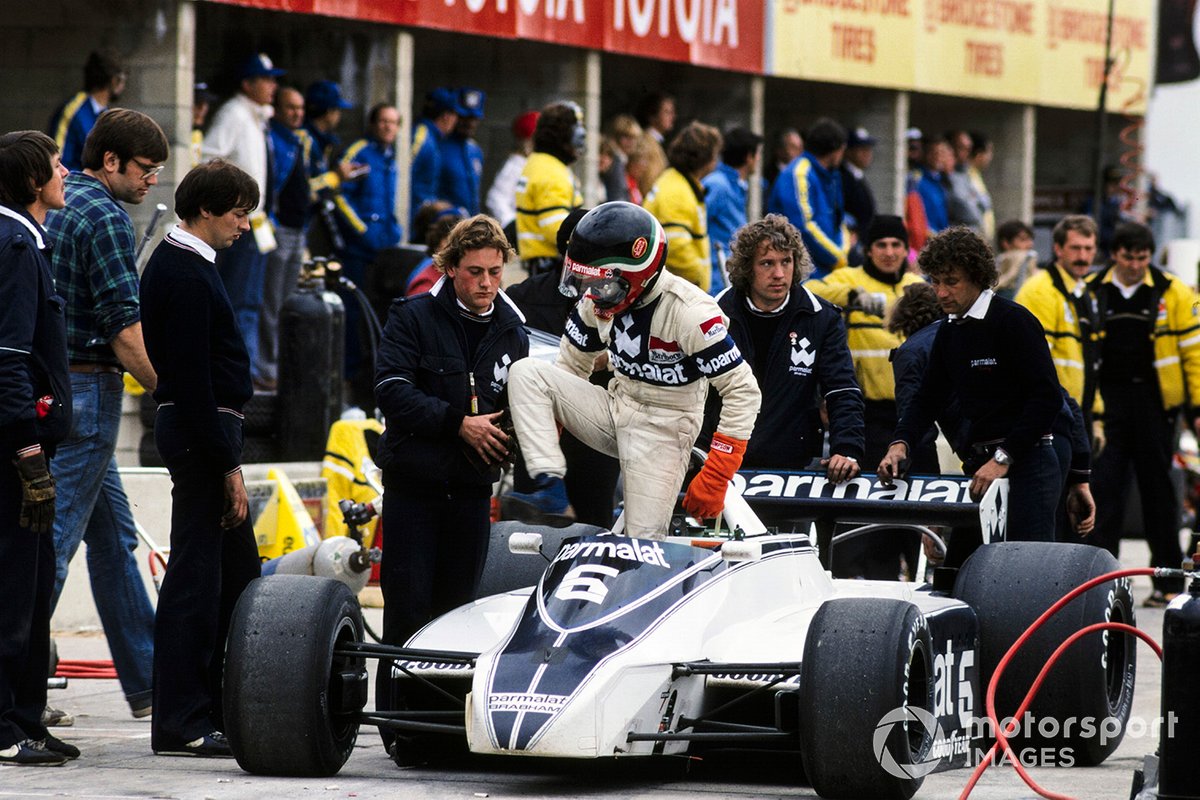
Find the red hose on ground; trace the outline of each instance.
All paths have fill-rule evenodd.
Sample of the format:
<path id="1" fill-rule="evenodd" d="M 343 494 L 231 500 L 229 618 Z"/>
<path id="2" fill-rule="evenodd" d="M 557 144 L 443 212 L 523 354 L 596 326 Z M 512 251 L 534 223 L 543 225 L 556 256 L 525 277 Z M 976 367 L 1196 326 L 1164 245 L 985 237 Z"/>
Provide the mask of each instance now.
<path id="1" fill-rule="evenodd" d="M 84 679 L 114 679 L 118 677 L 111 660 L 85 660 L 59 659 L 57 666 L 55 677 L 62 677 Z"/>
<path id="2" fill-rule="evenodd" d="M 986 708 L 989 721 L 996 734 L 997 741 L 974 770 L 958 800 L 966 800 L 1000 748 L 1011 755 L 1007 736 L 1015 731 L 1020 719 L 1036 695 L 1049 671 L 1065 650 L 1084 636 L 1102 630 L 1115 630 L 1136 636 L 1150 645 L 1158 657 L 1162 658 L 1162 648 L 1147 634 L 1132 626 L 1122 623 L 1098 623 L 1077 631 L 1058 647 L 1047 661 L 1030 688 L 1007 729 L 1000 726 L 995 707 L 995 693 L 998 682 L 1007 666 L 1032 635 L 1048 620 L 1075 598 L 1096 586 L 1119 578 L 1137 576 L 1154 576 L 1158 570 L 1151 568 L 1135 568 L 1114 571 L 1086 581 L 1058 600 L 1032 623 L 1012 645 L 1001 659 L 989 682 L 986 698 Z M 1029 787 L 1047 800 L 1074 800 L 1068 796 L 1048 791 L 1039 786 L 1015 757 L 1010 757 L 1010 763 Z"/>

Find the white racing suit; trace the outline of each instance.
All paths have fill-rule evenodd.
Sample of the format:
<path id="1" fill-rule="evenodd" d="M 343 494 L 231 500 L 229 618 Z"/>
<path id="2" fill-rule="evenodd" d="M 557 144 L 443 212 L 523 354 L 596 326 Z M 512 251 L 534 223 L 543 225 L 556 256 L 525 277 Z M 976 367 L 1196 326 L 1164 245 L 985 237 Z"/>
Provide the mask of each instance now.
<path id="1" fill-rule="evenodd" d="M 593 449 L 618 458 L 623 472 L 626 534 L 634 537 L 663 538 L 688 465 L 690 451 L 700 430 L 709 383 L 720 393 L 723 403 L 718 430 L 734 439 L 749 440 L 762 398 L 751 370 L 727 330 L 727 323 L 714 299 L 690 283 L 663 270 L 652 290 L 611 321 L 597 320 L 591 300 L 584 299 L 570 313 L 555 365 L 527 358 L 512 365 L 509 381 L 509 399 L 517 436 L 530 475 L 564 476 L 567 464 L 559 444 L 558 423 Z M 607 389 L 588 382 L 596 357 L 606 349 L 615 376 Z"/>

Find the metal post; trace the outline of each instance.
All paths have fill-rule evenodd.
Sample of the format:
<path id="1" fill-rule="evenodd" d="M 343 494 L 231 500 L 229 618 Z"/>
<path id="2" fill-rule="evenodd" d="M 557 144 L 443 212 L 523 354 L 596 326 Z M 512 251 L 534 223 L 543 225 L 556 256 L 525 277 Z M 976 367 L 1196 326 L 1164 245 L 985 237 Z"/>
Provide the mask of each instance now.
<path id="1" fill-rule="evenodd" d="M 1115 0 L 1108 0 L 1104 57 L 1096 117 L 1095 160 L 1093 174 L 1093 215 L 1098 225 L 1100 224 L 1104 200 L 1103 194 L 1104 186 L 1103 179 L 1106 125 L 1106 108 L 1109 78 L 1113 62 L 1111 54 L 1115 9 Z"/>

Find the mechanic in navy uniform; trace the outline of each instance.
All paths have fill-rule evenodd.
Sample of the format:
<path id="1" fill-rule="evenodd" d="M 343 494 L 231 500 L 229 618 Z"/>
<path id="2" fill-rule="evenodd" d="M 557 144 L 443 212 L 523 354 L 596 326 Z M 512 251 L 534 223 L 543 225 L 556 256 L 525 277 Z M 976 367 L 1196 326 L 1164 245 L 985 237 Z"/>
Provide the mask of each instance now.
<path id="1" fill-rule="evenodd" d="M 433 90 L 426 95 L 422 116 L 413 127 L 411 147 L 410 178 L 410 227 L 415 225 L 417 215 L 423 205 L 441 199 L 438 194 L 442 167 L 441 142 L 456 127 L 459 115 L 464 112 L 459 103 L 458 94 L 450 88 L 440 87 Z"/>
<path id="2" fill-rule="evenodd" d="M 456 224 L 434 259 L 446 275 L 427 293 L 399 299 L 392 305 L 380 347 L 375 388 L 376 403 L 388 421 L 377 455 L 387 499 L 383 519 L 389 549 L 380 569 L 384 603 L 383 642 L 400 645 L 428 621 L 474 598 L 489 540 L 491 490 L 511 440 L 498 425 L 511 366 L 529 354 L 523 316 L 499 288 L 504 268 L 514 253 L 498 223 L 482 214 Z"/>
<path id="3" fill-rule="evenodd" d="M 396 180 L 395 141 L 399 131 L 400 115 L 395 106 L 381 102 L 369 109 L 367 135 L 350 145 L 340 158 L 341 169 L 351 176 L 365 169 L 365 173 L 344 184 L 334 199 L 342 229 L 344 247 L 340 255 L 345 276 L 359 286 L 364 286 L 367 267 L 374 262 L 380 250 L 397 246 L 402 238 L 402 229 L 395 215 Z M 361 334 L 363 315 L 358 299 L 345 290 L 341 290 L 345 308 L 345 335 L 344 376 L 360 393 L 368 394 L 371 383 L 369 356 L 364 352 L 364 340 Z"/>
<path id="4" fill-rule="evenodd" d="M 61 163 L 57 145 L 49 136 L 31 130 L 0 135 L 0 295 L 5 299 L 0 309 L 0 439 L 5 457 L 0 460 L 0 765 L 59 765 L 79 755 L 78 749 L 51 736 L 41 720 L 47 697 L 46 671 L 50 648 L 50 606 L 55 574 L 53 523 L 55 512 L 55 484 L 48 465 L 55 446 L 70 430 L 72 401 L 67 359 L 64 300 L 56 294 L 48 253 L 48 238 L 43 226 L 48 210 L 65 207 L 64 180 L 69 171 Z"/>
<path id="5" fill-rule="evenodd" d="M 839 483 L 857 476 L 864 448 L 864 400 L 854 372 L 845 323 L 839 308 L 800 285 L 814 268 L 799 231 L 782 215 L 772 214 L 739 229 L 735 235 L 727 265 L 731 287 L 718 296 L 719 307 L 729 320 L 729 332 L 752 369 L 763 396 L 762 407 L 742 465 L 749 469 L 797 469 L 822 456 L 825 425 L 821 424 L 821 403 L 826 405 L 831 456 L 823 462 L 831 482 Z"/>
<path id="6" fill-rule="evenodd" d="M 249 354 L 239 331 L 233 307 L 216 268 L 217 251 L 230 247 L 238 237 L 251 235 L 249 218 L 261 199 L 255 179 L 232 163 L 218 159 L 198 165 L 183 178 L 175 193 L 175 212 L 183 222 L 169 230 L 148 261 L 141 283 L 143 335 L 149 357 L 159 379 L 153 398 L 159 403 L 154 430 L 156 445 L 172 479 L 171 554 L 158 600 L 154 647 L 154 690 L 151 747 L 159 755 L 227 756 L 232 754 L 223 733 L 221 684 L 226 638 L 234 606 L 243 589 L 261 572 L 241 469 L 243 406 L 252 395 Z"/>
<path id="7" fill-rule="evenodd" d="M 470 216 L 481 212 L 481 185 L 484 166 L 484 155 L 481 147 L 474 137 L 483 119 L 485 95 L 481 90 L 469 88 L 459 90 L 459 102 L 461 109 L 454 129 L 439 142 L 441 161 L 438 197 L 466 210 Z"/>
<path id="8" fill-rule="evenodd" d="M 688 486 L 683 508 L 698 517 L 714 517 L 722 511 L 727 483 L 740 466 L 762 398 L 750 367 L 744 360 L 715 301 L 700 289 L 664 269 L 668 247 L 662 225 L 644 208 L 618 201 L 601 204 L 583 217 L 571 235 L 563 265 L 563 289 L 582 298 L 569 315 L 555 365 L 529 359 L 514 366 L 509 384 L 514 424 L 528 471 L 541 491 L 562 493 L 566 462 L 559 441 L 559 423 L 590 447 L 620 459 L 625 489 L 625 531 L 632 536 L 664 538 L 688 464 L 691 447 L 700 431 L 709 384 L 721 395 L 723 406 L 705 465 Z M 602 355 L 616 374 L 607 389 L 588 381 Z"/>
<path id="9" fill-rule="evenodd" d="M 919 255 L 919 266 L 930 278 L 948 320 L 939 326 L 929 357 L 929 367 L 908 411 L 899 420 L 894 440 L 878 467 L 879 478 L 886 486 L 906 471 L 910 442 L 916 445 L 956 393 L 965 421 L 970 452 L 963 471 L 971 477 L 970 496 L 980 499 L 996 478 L 1009 478 L 1008 536 L 1010 540 L 1054 541 L 1056 511 L 1070 454 L 1070 444 L 1050 432 L 1064 401 L 1040 324 L 1026 309 L 993 293 L 997 272 L 989 245 L 968 228 L 954 227 L 932 237 Z M 952 562 L 964 556 L 961 549 L 954 547 Z"/>

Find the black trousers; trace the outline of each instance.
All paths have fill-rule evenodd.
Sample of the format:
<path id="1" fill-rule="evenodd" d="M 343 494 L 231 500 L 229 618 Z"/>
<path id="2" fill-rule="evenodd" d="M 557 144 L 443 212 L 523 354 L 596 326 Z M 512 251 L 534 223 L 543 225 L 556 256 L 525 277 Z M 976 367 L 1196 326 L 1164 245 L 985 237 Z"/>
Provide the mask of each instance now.
<path id="1" fill-rule="evenodd" d="M 422 481 L 384 471 L 385 499 L 382 519 L 385 541 L 380 580 L 384 600 L 383 643 L 400 645 L 430 620 L 473 599 L 480 580 L 490 537 L 490 506 L 491 486 Z"/>
<path id="2" fill-rule="evenodd" d="M 1178 499 L 1169 476 L 1174 451 L 1177 414 L 1163 411 L 1157 386 L 1151 383 L 1103 385 L 1101 389 L 1105 404 L 1105 432 L 1107 444 L 1093 466 L 1092 485 L 1097 507 L 1096 529 L 1090 538 L 1092 542 L 1118 556 L 1131 470 L 1139 488 L 1145 537 L 1151 553 L 1151 566 L 1178 568 L 1183 558 L 1179 540 L 1180 516 Z M 1156 579 L 1152 580 L 1156 589 L 1166 592 L 1182 591 L 1182 579 Z"/>
<path id="3" fill-rule="evenodd" d="M 251 519 L 228 531 L 219 526 L 225 505 L 223 469 L 187 448 L 176 411 L 160 409 L 155 426 L 156 443 L 172 478 L 171 551 L 157 606 L 154 657 L 154 709 L 151 744 L 154 750 L 172 749 L 216 730 L 223 730 L 222 677 L 226 640 L 234 605 L 243 590 L 261 571 Z M 226 435 L 241 437 L 240 419 L 221 413 Z"/>
<path id="4" fill-rule="evenodd" d="M 42 739 L 47 734 L 40 717 L 46 705 L 50 636 L 50 600 L 54 584 L 55 558 L 52 532 L 34 533 L 18 525 L 21 496 L 20 483 L 14 466 L 6 460 L 0 463 L 0 749 L 5 749 L 27 738 Z"/>

